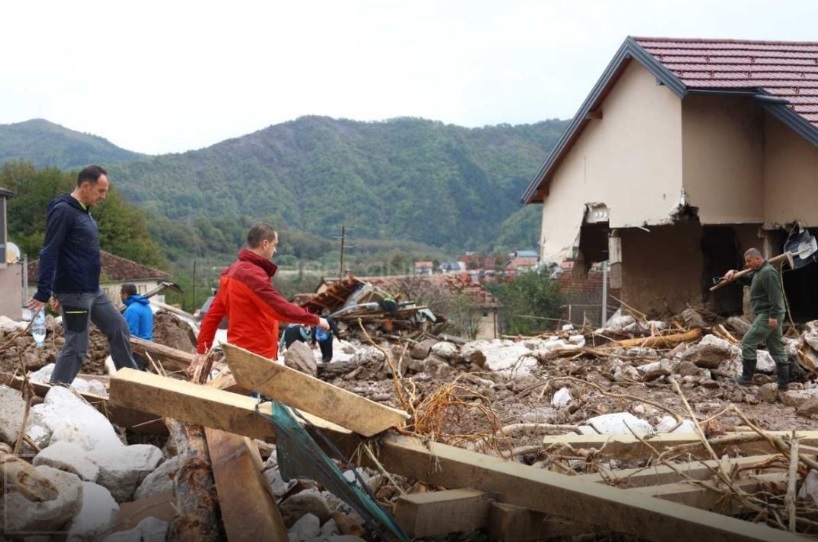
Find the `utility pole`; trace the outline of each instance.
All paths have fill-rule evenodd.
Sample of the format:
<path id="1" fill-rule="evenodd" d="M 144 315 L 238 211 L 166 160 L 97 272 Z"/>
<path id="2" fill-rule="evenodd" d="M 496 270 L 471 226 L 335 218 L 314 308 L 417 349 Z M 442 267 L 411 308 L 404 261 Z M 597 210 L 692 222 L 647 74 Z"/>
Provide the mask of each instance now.
<path id="1" fill-rule="evenodd" d="M 608 261 L 604 261 L 602 264 L 602 269 L 603 273 L 602 282 L 601 319 L 601 327 L 604 328 L 607 322 L 607 318 L 608 276 Z"/>
<path id="2" fill-rule="evenodd" d="M 342 224 L 341 230 L 340 243 L 340 257 L 339 280 L 342 280 L 344 277 L 344 261 L 345 241 L 345 237 L 346 231 L 345 224 Z"/>

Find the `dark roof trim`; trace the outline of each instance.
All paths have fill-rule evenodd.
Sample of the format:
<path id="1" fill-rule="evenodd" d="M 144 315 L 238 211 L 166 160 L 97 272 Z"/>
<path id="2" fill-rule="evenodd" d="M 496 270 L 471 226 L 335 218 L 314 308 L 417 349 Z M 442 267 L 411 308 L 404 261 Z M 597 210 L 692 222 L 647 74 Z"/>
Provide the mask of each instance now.
<path id="1" fill-rule="evenodd" d="M 763 99 L 765 95 L 759 95 L 755 97 L 760 100 L 763 107 L 769 112 L 798 134 L 818 148 L 818 131 L 811 123 L 788 106 L 789 102 L 768 101 Z"/>
<path id="2" fill-rule="evenodd" d="M 15 193 L 9 190 L 2 188 L 0 188 L 0 197 L 8 198 L 12 198 L 16 195 Z"/>
<path id="3" fill-rule="evenodd" d="M 521 199 L 521 203 L 525 204 L 532 203 L 536 193 L 545 180 L 544 177 L 565 154 L 588 121 L 589 114 L 605 96 L 612 85 L 626 65 L 631 59 L 635 59 L 657 78 L 658 82 L 663 84 L 680 97 L 685 95 L 685 87 L 675 75 L 646 51 L 633 39 L 633 38 L 628 37 L 619 49 L 564 132 L 538 173 L 531 180 Z"/>

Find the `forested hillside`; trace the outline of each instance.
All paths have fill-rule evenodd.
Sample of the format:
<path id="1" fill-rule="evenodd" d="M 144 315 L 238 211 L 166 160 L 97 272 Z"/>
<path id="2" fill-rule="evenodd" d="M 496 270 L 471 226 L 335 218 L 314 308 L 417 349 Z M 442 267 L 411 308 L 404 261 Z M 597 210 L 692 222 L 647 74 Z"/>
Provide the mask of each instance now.
<path id="1" fill-rule="evenodd" d="M 175 260 L 192 247 L 212 253 L 233 253 L 248 223 L 261 218 L 304 235 L 333 239 L 345 224 L 358 240 L 411 241 L 457 253 L 464 250 L 535 247 L 538 236 L 538 207 L 523 210 L 518 199 L 560 135 L 566 123 L 555 119 L 531 125 L 504 125 L 471 129 L 421 119 L 405 118 L 379 122 L 360 122 L 319 117 L 304 117 L 200 150 L 111 165 L 112 179 L 126 198 L 160 217 L 152 223 L 153 232 L 170 251 L 169 256 Z"/>
<path id="2" fill-rule="evenodd" d="M 91 163 L 98 163 L 109 165 L 118 162 L 142 159 L 144 155 L 119 148 L 101 137 L 74 131 L 42 119 L 34 119 L 20 123 L 0 125 L 0 164 L 13 160 L 27 162 L 39 168 L 50 167 L 61 169 L 79 169 Z"/>

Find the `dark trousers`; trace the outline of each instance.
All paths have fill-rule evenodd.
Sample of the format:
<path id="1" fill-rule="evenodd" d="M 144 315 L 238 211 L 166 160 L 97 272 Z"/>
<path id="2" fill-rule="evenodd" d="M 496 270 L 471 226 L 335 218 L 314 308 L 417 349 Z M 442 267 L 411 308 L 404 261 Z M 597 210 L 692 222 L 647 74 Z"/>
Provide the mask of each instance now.
<path id="1" fill-rule="evenodd" d="M 79 372 L 85 359 L 89 343 L 90 323 L 96 325 L 105 335 L 109 344 L 110 354 L 117 369 L 126 368 L 139 368 L 133 357 L 130 345 L 130 334 L 127 322 L 101 288 L 100 288 L 96 293 L 71 293 L 55 294 L 61 305 L 65 340 L 63 348 L 57 360 L 51 379 L 51 383 L 70 385 Z"/>
<path id="2" fill-rule="evenodd" d="M 332 360 L 333 354 L 333 337 L 329 336 L 326 340 L 317 342 L 321 351 L 322 356 L 322 360 L 324 363 L 328 363 Z"/>

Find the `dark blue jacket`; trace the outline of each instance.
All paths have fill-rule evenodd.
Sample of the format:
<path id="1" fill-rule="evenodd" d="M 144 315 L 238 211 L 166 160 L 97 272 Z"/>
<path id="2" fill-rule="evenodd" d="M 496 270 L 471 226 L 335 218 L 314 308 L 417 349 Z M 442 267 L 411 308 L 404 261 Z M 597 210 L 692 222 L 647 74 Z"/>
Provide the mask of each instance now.
<path id="1" fill-rule="evenodd" d="M 146 340 L 152 340 L 153 330 L 153 313 L 149 305 L 149 300 L 142 295 L 134 294 L 124 300 L 125 307 L 124 316 L 128 324 L 131 335 Z"/>
<path id="2" fill-rule="evenodd" d="M 69 194 L 65 193 L 52 200 L 48 206 L 46 231 L 39 261 L 37 291 L 33 297 L 39 301 L 47 302 L 52 293 L 85 293 L 98 291 L 101 265 L 100 248 L 97 225 L 88 210 Z"/>

